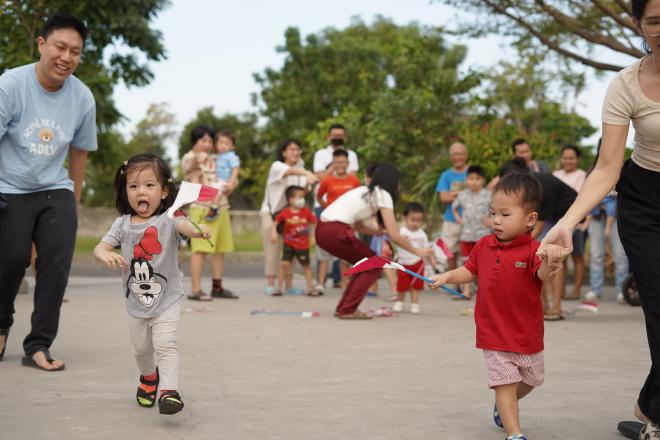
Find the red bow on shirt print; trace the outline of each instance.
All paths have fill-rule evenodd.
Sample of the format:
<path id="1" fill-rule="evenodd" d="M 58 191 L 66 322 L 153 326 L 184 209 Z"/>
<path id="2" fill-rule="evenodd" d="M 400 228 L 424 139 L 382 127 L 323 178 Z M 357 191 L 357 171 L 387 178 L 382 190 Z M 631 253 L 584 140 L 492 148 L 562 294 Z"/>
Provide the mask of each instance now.
<path id="1" fill-rule="evenodd" d="M 158 229 L 154 226 L 149 226 L 146 230 L 142 238 L 134 248 L 134 259 L 152 260 L 154 255 L 160 254 L 162 250 L 162 246 L 158 240 Z"/>

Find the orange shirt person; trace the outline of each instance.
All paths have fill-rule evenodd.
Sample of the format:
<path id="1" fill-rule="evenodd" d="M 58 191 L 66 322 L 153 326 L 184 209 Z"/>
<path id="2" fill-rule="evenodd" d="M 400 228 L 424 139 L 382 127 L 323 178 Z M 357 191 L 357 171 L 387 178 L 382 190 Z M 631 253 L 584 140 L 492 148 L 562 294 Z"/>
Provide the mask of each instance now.
<path id="1" fill-rule="evenodd" d="M 338 149 L 333 152 L 333 159 L 332 163 L 333 173 L 329 174 L 321 180 L 317 195 L 319 202 L 324 209 L 346 192 L 361 185 L 360 180 L 354 175 L 348 173 L 349 160 L 347 151 L 343 149 Z"/>

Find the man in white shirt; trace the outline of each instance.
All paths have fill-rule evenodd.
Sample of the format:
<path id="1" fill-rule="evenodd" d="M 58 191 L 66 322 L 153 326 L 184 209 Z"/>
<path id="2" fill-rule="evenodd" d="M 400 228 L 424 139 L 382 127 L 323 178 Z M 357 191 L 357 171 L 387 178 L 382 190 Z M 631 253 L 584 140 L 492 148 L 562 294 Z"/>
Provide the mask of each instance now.
<path id="1" fill-rule="evenodd" d="M 313 160 L 313 171 L 317 176 L 320 182 L 327 175 L 333 172 L 333 153 L 336 149 L 343 148 L 347 141 L 347 132 L 343 125 L 334 123 L 330 126 L 328 131 L 327 138 L 329 142 L 328 146 L 315 152 Z M 359 168 L 358 156 L 354 151 L 347 149 L 349 162 L 348 173 L 356 175 Z M 332 269 L 333 284 L 337 287 L 340 284 L 341 278 L 338 261 L 335 260 Z M 334 258 L 317 246 L 317 261 L 329 261 Z M 316 197 L 318 184 L 314 190 L 314 211 L 318 219 L 323 210 Z M 317 271 L 319 278 L 315 289 L 322 291 L 323 289 L 325 274 L 318 270 Z"/>

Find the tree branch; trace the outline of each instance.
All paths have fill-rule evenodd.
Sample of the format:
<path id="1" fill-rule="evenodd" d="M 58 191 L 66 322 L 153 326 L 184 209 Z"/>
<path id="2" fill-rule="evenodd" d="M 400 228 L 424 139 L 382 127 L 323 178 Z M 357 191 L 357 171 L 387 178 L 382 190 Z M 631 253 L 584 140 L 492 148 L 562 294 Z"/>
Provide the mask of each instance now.
<path id="1" fill-rule="evenodd" d="M 553 18 L 557 22 L 571 32 L 591 42 L 628 55 L 639 58 L 644 55 L 639 50 L 626 46 L 614 39 L 607 38 L 601 34 L 586 30 L 583 24 L 573 18 L 563 13 L 557 9 L 549 5 L 543 0 L 534 0 L 539 7 Z"/>
<path id="2" fill-rule="evenodd" d="M 590 0 L 594 5 L 604 13 L 609 16 L 617 23 L 621 26 L 630 30 L 639 35 L 639 30 L 633 20 L 628 17 L 623 17 L 607 5 L 600 0 Z"/>
<path id="3" fill-rule="evenodd" d="M 616 4 L 620 7 L 627 13 L 632 17 L 633 16 L 632 12 L 632 8 L 630 6 L 629 2 L 622 0 L 615 0 Z"/>
<path id="4" fill-rule="evenodd" d="M 605 70 L 617 72 L 623 68 L 622 66 L 599 62 L 582 56 L 563 48 L 557 43 L 551 40 L 532 27 L 531 25 L 521 18 L 510 13 L 495 0 L 482 0 L 483 3 L 488 6 L 494 11 L 500 14 L 508 17 L 518 24 L 523 27 L 532 35 L 549 48 L 562 55 L 575 60 L 583 64 L 599 70 Z"/>

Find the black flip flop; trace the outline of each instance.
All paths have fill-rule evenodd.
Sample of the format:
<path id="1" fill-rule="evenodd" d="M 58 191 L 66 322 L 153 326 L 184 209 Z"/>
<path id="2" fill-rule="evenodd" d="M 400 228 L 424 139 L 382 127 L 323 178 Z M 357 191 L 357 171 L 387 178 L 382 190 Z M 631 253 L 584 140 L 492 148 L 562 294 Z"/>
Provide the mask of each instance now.
<path id="1" fill-rule="evenodd" d="M 51 364 L 54 360 L 50 354 L 47 349 L 40 349 L 35 352 L 32 356 L 23 356 L 21 362 L 23 366 L 34 368 L 44 371 L 50 372 L 61 371 L 65 369 L 64 363 L 61 367 L 53 369 L 46 369 L 42 367 L 34 361 L 33 357 L 35 353 L 41 352 L 45 355 L 46 359 Z"/>
<path id="2" fill-rule="evenodd" d="M 635 440 L 639 439 L 640 432 L 645 425 L 643 423 L 634 421 L 623 421 L 618 423 L 617 429 L 624 437 Z"/>

